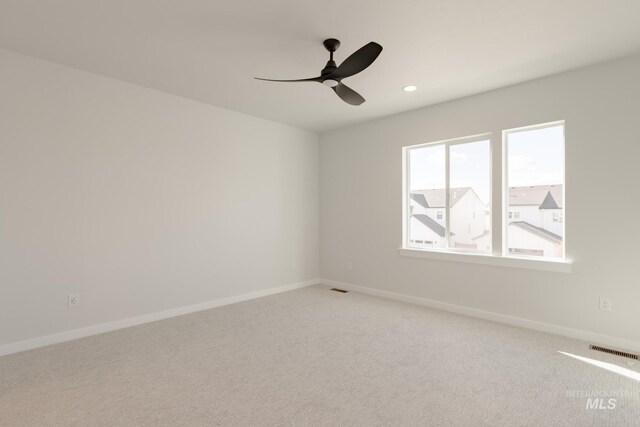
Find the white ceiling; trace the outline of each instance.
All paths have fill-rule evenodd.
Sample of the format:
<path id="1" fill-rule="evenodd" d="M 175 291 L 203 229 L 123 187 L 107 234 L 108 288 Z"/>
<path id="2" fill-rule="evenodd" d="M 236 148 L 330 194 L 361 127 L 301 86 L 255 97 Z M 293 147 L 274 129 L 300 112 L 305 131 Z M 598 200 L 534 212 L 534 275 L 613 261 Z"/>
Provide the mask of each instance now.
<path id="1" fill-rule="evenodd" d="M 5 48 L 233 110 L 314 131 L 324 131 L 628 55 L 640 52 L 640 0 L 398 0 L 392 1 L 336 0 L 232 0 L 0 0 L 0 46 Z M 344 82 L 363 95 L 368 101 L 358 108 L 345 104 L 329 88 L 317 83 L 275 83 L 253 80 L 255 76 L 280 79 L 316 77 L 329 57 L 321 42 L 331 36 L 343 41 L 335 57 L 338 63 L 370 40 L 380 43 L 385 48 L 375 64 Z M 419 91 L 404 94 L 402 86 L 415 83 Z"/>

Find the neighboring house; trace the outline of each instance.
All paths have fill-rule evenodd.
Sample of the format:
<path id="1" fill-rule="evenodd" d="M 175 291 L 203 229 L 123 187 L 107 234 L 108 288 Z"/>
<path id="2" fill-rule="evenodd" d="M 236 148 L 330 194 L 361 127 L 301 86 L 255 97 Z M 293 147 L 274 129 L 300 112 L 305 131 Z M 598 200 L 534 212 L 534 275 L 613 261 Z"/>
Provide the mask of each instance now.
<path id="1" fill-rule="evenodd" d="M 534 226 L 543 228 L 556 234 L 562 236 L 563 234 L 563 194 L 562 185 L 540 185 L 542 186 L 510 187 L 508 190 L 509 196 L 508 205 L 509 205 L 507 222 L 518 221 L 524 221 Z"/>
<path id="2" fill-rule="evenodd" d="M 424 214 L 435 220 L 439 225 L 445 226 L 446 222 L 445 201 L 445 193 L 444 189 L 436 190 L 438 189 L 420 190 L 411 193 L 411 204 L 412 214 Z"/>
<path id="3" fill-rule="evenodd" d="M 409 225 L 411 232 L 410 234 L 411 238 L 411 246 L 418 247 L 445 248 L 445 227 L 434 220 L 426 214 L 414 214 L 411 216 Z"/>
<path id="4" fill-rule="evenodd" d="M 445 247 L 444 242 L 446 222 L 446 212 L 445 208 L 446 200 L 444 189 L 427 189 L 412 191 L 411 196 L 410 207 L 411 211 L 410 230 L 410 243 L 415 247 Z M 451 218 L 450 222 L 451 238 L 451 247 L 474 249 L 478 248 L 487 249 L 491 246 L 483 242 L 480 246 L 474 238 L 484 235 L 489 231 L 486 227 L 488 212 L 486 207 L 472 188 L 451 188 Z"/>
<path id="5" fill-rule="evenodd" d="M 480 249 L 488 249 L 490 248 L 479 247 L 474 239 L 488 232 L 486 226 L 487 207 L 471 187 L 451 189 L 451 211 L 450 229 L 453 235 L 451 239 L 451 247 L 457 248 Z"/>
<path id="6" fill-rule="evenodd" d="M 508 191 L 509 201 L 507 219 L 508 226 L 507 235 L 508 252 L 512 254 L 543 256 L 548 257 L 561 257 L 563 252 L 563 190 L 562 185 L 542 185 L 536 186 L 509 187 Z"/>
<path id="7" fill-rule="evenodd" d="M 485 232 L 482 234 L 471 239 L 475 243 L 476 248 L 488 251 L 491 249 L 492 242 L 491 239 L 491 234 L 488 228 L 487 228 Z"/>
<path id="8" fill-rule="evenodd" d="M 508 234 L 509 244 L 509 253 L 515 255 L 526 255 L 552 257 L 562 257 L 562 237 L 543 228 L 534 226 L 524 221 L 514 221 L 509 224 Z"/>
<path id="9" fill-rule="evenodd" d="M 508 230 L 508 249 L 510 254 L 555 257 L 563 256 L 563 190 L 561 185 L 545 185 L 541 186 L 511 187 L 507 190 L 509 201 L 507 216 Z M 478 249 L 487 250 L 491 249 L 490 211 L 471 187 L 451 188 L 451 201 L 450 218 L 451 241 L 449 247 L 463 249 Z M 426 247 L 445 248 L 446 207 L 445 189 L 425 189 L 412 191 L 410 195 L 410 206 L 411 214 L 409 226 L 410 245 L 414 247 Z"/>

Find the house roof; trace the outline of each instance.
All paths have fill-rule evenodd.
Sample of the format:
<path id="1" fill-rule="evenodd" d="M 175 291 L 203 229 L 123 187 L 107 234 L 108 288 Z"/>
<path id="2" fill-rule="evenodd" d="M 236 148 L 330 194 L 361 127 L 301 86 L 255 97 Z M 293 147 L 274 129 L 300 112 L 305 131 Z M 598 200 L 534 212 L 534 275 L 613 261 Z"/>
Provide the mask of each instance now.
<path id="1" fill-rule="evenodd" d="M 559 209 L 559 207 L 557 203 L 553 197 L 550 191 L 549 191 L 545 197 L 545 198 L 542 203 L 539 207 L 539 209 Z"/>
<path id="2" fill-rule="evenodd" d="M 445 237 L 445 228 L 427 215 L 423 214 L 415 214 L 411 215 L 441 237 Z"/>
<path id="3" fill-rule="evenodd" d="M 509 187 L 509 206 L 525 206 L 527 205 L 537 206 L 541 209 L 562 209 L 563 205 L 563 190 L 562 185 L 556 185 L 525 186 L 513 187 Z M 445 193 L 445 189 L 423 189 L 411 191 L 411 199 L 425 208 L 444 208 L 446 202 Z M 475 192 L 471 187 L 461 187 L 459 188 L 451 188 L 451 193 L 452 207 L 468 193 Z"/>
<path id="4" fill-rule="evenodd" d="M 429 206 L 426 199 L 424 194 L 418 193 L 411 193 L 411 199 L 413 200 L 420 205 L 425 208 L 429 208 Z"/>
<path id="5" fill-rule="evenodd" d="M 509 222 L 509 226 L 515 226 L 520 228 L 528 232 L 551 242 L 558 244 L 562 243 L 562 237 L 545 229 L 535 226 L 525 221 L 515 221 L 510 223 Z"/>
<path id="6" fill-rule="evenodd" d="M 411 198 L 417 203 L 426 208 L 444 208 L 446 203 L 445 193 L 445 189 L 425 189 L 421 190 L 415 190 L 411 192 Z M 451 188 L 451 207 L 455 206 L 458 201 L 462 199 L 464 195 L 470 191 L 473 191 L 471 187 L 465 187 L 461 188 Z M 422 203 L 423 199 L 426 206 Z"/>
<path id="7" fill-rule="evenodd" d="M 531 205 L 538 206 L 542 209 L 561 209 L 563 206 L 563 190 L 562 185 L 541 185 L 537 186 L 531 186 L 509 187 L 508 191 L 509 195 L 509 206 L 516 206 Z"/>

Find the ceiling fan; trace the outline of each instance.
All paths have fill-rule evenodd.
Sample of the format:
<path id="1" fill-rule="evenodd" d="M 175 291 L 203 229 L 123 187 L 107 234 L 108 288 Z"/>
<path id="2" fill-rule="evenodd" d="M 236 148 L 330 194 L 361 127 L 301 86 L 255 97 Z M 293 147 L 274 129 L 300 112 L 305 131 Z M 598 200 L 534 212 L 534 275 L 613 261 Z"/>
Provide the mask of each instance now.
<path id="1" fill-rule="evenodd" d="M 382 46 L 375 42 L 371 42 L 360 48 L 346 59 L 338 67 L 333 59 L 333 53 L 337 50 L 340 45 L 340 41 L 336 39 L 330 38 L 323 42 L 324 47 L 330 52 L 330 58 L 326 65 L 322 70 L 320 76 L 312 78 L 292 80 L 278 80 L 259 78 L 255 79 L 266 81 L 285 82 L 319 82 L 333 89 L 336 94 L 344 101 L 349 104 L 357 106 L 362 104 L 365 100 L 362 96 L 352 89 L 342 83 L 342 79 L 352 76 L 364 70 L 372 64 L 383 50 Z"/>

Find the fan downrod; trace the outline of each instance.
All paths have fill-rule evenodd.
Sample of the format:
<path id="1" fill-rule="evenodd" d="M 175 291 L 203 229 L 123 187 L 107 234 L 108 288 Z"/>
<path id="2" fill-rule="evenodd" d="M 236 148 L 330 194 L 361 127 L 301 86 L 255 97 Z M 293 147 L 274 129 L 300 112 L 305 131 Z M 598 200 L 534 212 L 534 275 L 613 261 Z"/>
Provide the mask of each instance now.
<path id="1" fill-rule="evenodd" d="M 336 39 L 331 38 L 324 40 L 323 44 L 326 49 L 330 52 L 330 58 L 325 67 L 321 72 L 321 75 L 324 76 L 329 74 L 335 70 L 337 66 L 333 59 L 333 53 L 338 49 L 340 45 L 340 41 Z"/>

